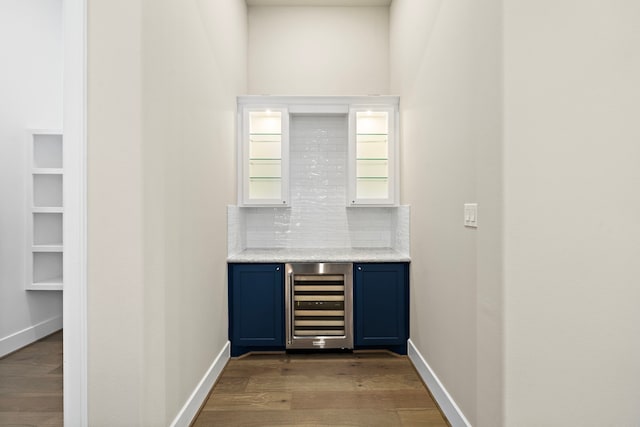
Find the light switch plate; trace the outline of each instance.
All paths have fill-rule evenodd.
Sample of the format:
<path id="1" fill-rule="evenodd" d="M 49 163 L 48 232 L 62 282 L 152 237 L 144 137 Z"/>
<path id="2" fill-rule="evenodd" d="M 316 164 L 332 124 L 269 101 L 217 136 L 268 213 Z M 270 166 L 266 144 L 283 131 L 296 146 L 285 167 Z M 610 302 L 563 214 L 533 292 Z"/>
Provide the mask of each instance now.
<path id="1" fill-rule="evenodd" d="M 478 207 L 477 203 L 468 203 L 464 205 L 464 226 L 468 227 L 477 228 L 478 224 Z"/>

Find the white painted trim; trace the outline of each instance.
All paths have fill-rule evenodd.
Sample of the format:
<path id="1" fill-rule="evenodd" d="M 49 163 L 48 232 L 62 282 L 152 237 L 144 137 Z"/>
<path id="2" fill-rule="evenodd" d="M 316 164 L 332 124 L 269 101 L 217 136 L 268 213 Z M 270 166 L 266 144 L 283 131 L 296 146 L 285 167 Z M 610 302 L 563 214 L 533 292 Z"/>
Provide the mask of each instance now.
<path id="1" fill-rule="evenodd" d="M 452 427 L 471 427 L 471 425 L 444 386 L 424 358 L 410 339 L 408 341 L 408 356 L 441 409 Z"/>
<path id="2" fill-rule="evenodd" d="M 22 330 L 0 339 L 0 358 L 24 347 L 61 329 L 63 325 L 62 316 L 56 316 L 39 323 L 28 327 Z"/>
<path id="3" fill-rule="evenodd" d="M 63 260 L 64 284 L 63 297 L 63 315 L 64 337 L 63 344 L 64 398 L 64 425 L 81 427 L 88 426 L 88 387 L 87 383 L 88 363 L 87 292 L 87 186 L 86 182 L 87 120 L 87 0 L 63 0 L 64 44 L 64 77 L 63 110 L 64 151 L 63 158 L 65 171 L 64 188 L 64 237 L 65 255 Z"/>
<path id="4" fill-rule="evenodd" d="M 289 113 L 292 115 L 319 115 L 317 114 L 326 115 L 347 115 L 349 111 L 348 105 L 344 104 L 334 105 L 329 104 L 325 105 L 316 105 L 294 104 L 289 107 Z"/>
<path id="5" fill-rule="evenodd" d="M 397 96 L 374 96 L 284 96 L 262 95 L 244 95 L 236 97 L 239 105 L 262 105 L 269 106 L 282 105 L 290 108 L 295 105 L 301 106 L 312 105 L 316 107 L 320 105 L 343 106 L 347 106 L 352 104 L 381 105 L 392 105 L 398 107 L 400 98 Z"/>
<path id="6" fill-rule="evenodd" d="M 230 343 L 228 340 L 222 349 L 194 390 L 185 403 L 183 407 L 169 426 L 173 427 L 189 426 L 195 418 L 221 373 L 230 358 Z"/>

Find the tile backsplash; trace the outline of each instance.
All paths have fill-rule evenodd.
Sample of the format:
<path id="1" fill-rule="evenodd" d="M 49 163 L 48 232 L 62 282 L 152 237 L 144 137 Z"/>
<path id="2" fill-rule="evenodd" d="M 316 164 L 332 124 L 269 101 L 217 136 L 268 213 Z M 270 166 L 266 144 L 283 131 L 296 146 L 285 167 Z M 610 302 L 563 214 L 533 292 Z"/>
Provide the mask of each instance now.
<path id="1" fill-rule="evenodd" d="M 290 117 L 290 207 L 229 207 L 228 216 L 229 231 L 228 238 L 229 255 L 250 248 L 352 248 L 360 247 L 381 248 L 394 248 L 403 253 L 408 254 L 409 207 L 368 207 L 346 208 L 347 180 L 348 123 L 346 115 L 327 116 L 312 116 L 303 115 Z"/>

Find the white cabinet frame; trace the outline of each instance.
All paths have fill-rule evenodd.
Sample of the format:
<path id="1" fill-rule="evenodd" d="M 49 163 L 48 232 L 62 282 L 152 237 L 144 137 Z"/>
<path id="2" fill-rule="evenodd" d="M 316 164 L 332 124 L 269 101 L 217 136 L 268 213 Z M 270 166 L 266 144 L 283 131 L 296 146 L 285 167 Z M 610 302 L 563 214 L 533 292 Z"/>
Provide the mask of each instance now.
<path id="1" fill-rule="evenodd" d="M 347 181 L 347 198 L 345 202 L 347 207 L 386 206 L 399 206 L 399 97 L 395 96 L 249 96 L 238 96 L 237 124 L 238 201 L 238 206 L 290 206 L 289 182 L 289 115 L 344 115 L 349 117 L 349 143 Z M 258 199 L 249 197 L 249 170 L 250 166 L 249 151 L 249 112 L 266 110 L 282 112 L 282 147 L 281 164 L 282 189 L 280 198 L 266 198 Z M 370 198 L 356 197 L 356 133 L 354 117 L 357 111 L 384 111 L 389 113 L 388 136 L 388 198 Z"/>
<path id="2" fill-rule="evenodd" d="M 238 145 L 240 149 L 238 155 L 238 204 L 242 206 L 288 206 L 289 200 L 289 112 L 286 106 L 270 104 L 254 105 L 244 105 L 238 104 Z M 270 197 L 252 198 L 250 189 L 251 181 L 250 177 L 251 165 L 251 152 L 251 122 L 250 117 L 251 113 L 268 112 L 280 114 L 281 119 L 279 160 L 280 164 L 280 192 L 279 197 Z"/>
<path id="3" fill-rule="evenodd" d="M 399 149 L 398 145 L 399 137 L 399 112 L 397 103 L 393 105 L 382 105 L 378 104 L 360 105 L 352 105 L 349 110 L 348 165 L 348 173 L 347 206 L 353 207 L 362 206 L 397 206 L 399 197 Z M 369 198 L 359 195 L 357 189 L 358 176 L 357 134 L 357 113 L 377 113 L 383 112 L 388 114 L 387 133 L 387 151 L 386 155 L 387 173 L 387 197 L 375 198 Z"/>

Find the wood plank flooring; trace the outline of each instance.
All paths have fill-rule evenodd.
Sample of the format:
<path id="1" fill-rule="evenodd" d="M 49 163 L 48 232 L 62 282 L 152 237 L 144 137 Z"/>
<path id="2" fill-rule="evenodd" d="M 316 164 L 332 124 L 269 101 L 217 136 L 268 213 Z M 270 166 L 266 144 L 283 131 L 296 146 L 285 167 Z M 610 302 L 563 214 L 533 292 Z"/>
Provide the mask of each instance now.
<path id="1" fill-rule="evenodd" d="M 60 331 L 0 359 L 0 426 L 45 426 L 50 427 L 63 425 L 63 388 L 62 353 L 63 335 Z"/>
<path id="2" fill-rule="evenodd" d="M 448 425 L 407 358 L 382 353 L 331 354 L 282 354 L 254 355 L 230 360 L 193 425 L 197 427 L 220 426 L 266 427 L 271 426 L 345 426 L 390 427 L 401 426 L 444 427 Z M 58 332 L 16 352 L 0 360 L 0 426 L 63 426 L 62 363 L 62 332 Z"/>
<path id="3" fill-rule="evenodd" d="M 264 427 L 269 426 L 382 426 L 387 427 L 400 426 L 447 427 L 447 423 L 408 359 L 383 352 L 372 353 L 312 354 L 284 354 L 254 355 L 230 360 L 194 423 L 193 427 L 222 426 Z"/>

